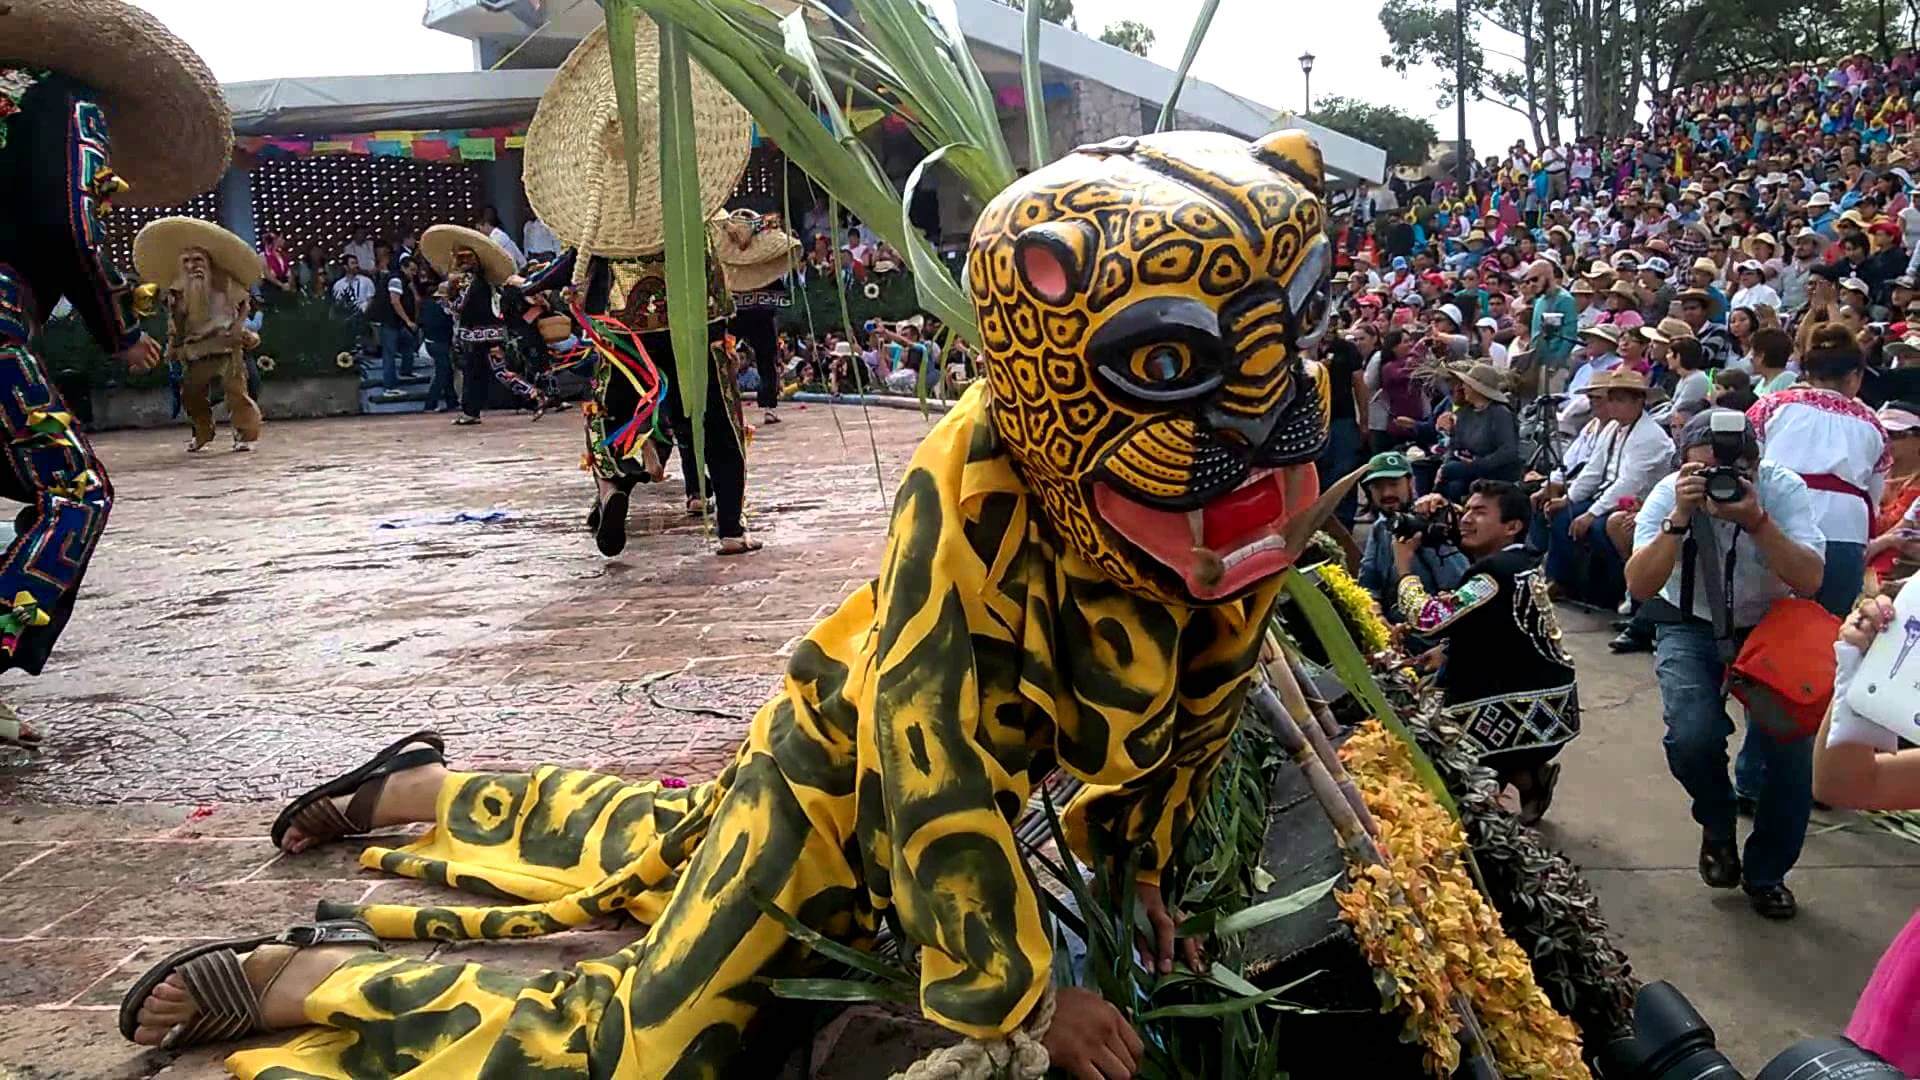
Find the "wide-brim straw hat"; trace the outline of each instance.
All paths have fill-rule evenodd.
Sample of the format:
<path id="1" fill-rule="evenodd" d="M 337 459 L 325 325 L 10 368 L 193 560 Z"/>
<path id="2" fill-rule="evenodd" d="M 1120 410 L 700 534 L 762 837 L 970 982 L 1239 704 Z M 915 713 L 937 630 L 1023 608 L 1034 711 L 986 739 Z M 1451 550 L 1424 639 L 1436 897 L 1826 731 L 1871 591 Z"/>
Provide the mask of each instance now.
<path id="1" fill-rule="evenodd" d="M 561 65 L 540 102 L 525 139 L 523 183 L 531 206 L 562 242 L 587 254 L 628 260 L 661 252 L 667 242 L 662 208 L 658 87 L 653 77 L 658 67 L 659 43 L 657 27 L 650 18 L 635 19 L 635 54 L 638 73 L 637 198 L 629 204 L 629 176 L 605 25 L 590 33 Z M 691 77 L 696 150 L 703 219 L 725 205 L 745 169 L 751 149 L 752 121 L 746 110 L 704 69 L 693 63 Z"/>
<path id="2" fill-rule="evenodd" d="M 801 247 L 800 241 L 786 230 L 773 227 L 770 221 L 748 211 L 730 213 L 720 212 L 709 220 L 710 250 L 721 269 L 727 289 L 732 292 L 746 292 L 762 288 L 786 276 L 796 266 L 795 255 Z M 727 226 L 736 220 L 752 227 L 744 246 Z"/>
<path id="3" fill-rule="evenodd" d="M 514 276 L 516 268 L 513 258 L 489 235 L 468 227 L 452 224 L 440 224 L 430 227 L 421 237 L 419 249 L 437 271 L 444 275 L 454 270 L 454 253 L 461 248 L 472 249 L 481 264 L 483 273 L 489 282 L 497 285 Z"/>
<path id="4" fill-rule="evenodd" d="M 206 251 L 211 262 L 242 288 L 250 288 L 263 277 L 263 259 L 245 240 L 221 226 L 201 219 L 175 216 L 157 219 L 142 227 L 136 236 L 133 248 L 135 271 L 142 281 L 165 287 L 179 275 L 181 255 L 190 248 Z"/>
<path id="5" fill-rule="evenodd" d="M 0 61 L 20 66 L 52 69 L 90 87 L 105 113 L 112 140 L 111 167 L 132 189 L 113 200 L 125 206 L 167 206 L 179 204 L 216 186 L 228 166 L 233 138 L 231 115 L 217 80 L 197 53 L 154 16 L 121 0 L 6 0 L 0 3 Z"/>
<path id="6" fill-rule="evenodd" d="M 1481 362 L 1469 365 L 1461 364 L 1448 365 L 1450 372 L 1462 383 L 1492 401 L 1504 404 L 1509 403 L 1511 397 L 1505 387 L 1505 377 L 1499 369 L 1488 363 Z"/>
<path id="7" fill-rule="evenodd" d="M 1613 390 L 1625 390 L 1638 393 L 1644 396 L 1650 392 L 1650 386 L 1645 376 L 1631 368 L 1622 367 L 1595 374 L 1583 391 L 1589 395 L 1603 395 Z"/>

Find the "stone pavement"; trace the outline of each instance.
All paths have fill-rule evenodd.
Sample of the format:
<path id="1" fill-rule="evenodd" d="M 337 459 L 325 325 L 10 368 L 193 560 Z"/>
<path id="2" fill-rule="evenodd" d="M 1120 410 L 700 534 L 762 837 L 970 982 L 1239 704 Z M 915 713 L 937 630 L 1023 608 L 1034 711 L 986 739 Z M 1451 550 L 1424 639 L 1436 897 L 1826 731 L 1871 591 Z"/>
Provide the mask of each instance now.
<path id="1" fill-rule="evenodd" d="M 443 731 L 456 767 L 516 769 L 551 761 L 637 776 L 709 777 L 730 756 L 747 717 L 768 692 L 792 642 L 877 567 L 886 515 L 874 459 L 890 491 L 927 420 L 913 411 L 786 408 L 786 423 L 763 430 L 750 453 L 750 516 L 767 550 L 745 558 L 714 558 L 676 483 L 635 493 L 632 546 L 621 559 L 601 560 L 581 526 L 591 498 L 576 418 L 493 415 L 477 430 L 422 417 L 272 424 L 258 454 L 185 456 L 183 432 L 118 433 L 99 440 L 120 497 L 77 615 L 45 677 L 6 679 L 0 690 L 49 733 L 50 746 L 37 762 L 0 770 L 0 1077 L 219 1076 L 218 1054 L 159 1055 L 122 1044 L 112 1025 L 119 994 L 142 969 L 186 940 L 271 929 L 308 917 L 319 898 L 410 901 L 439 891 L 359 871 L 353 843 L 298 858 L 277 856 L 264 837 L 279 802 L 413 729 Z M 1571 750 L 1551 835 L 1586 865 L 1620 937 L 1642 973 L 1681 984 L 1749 1070 L 1791 1038 L 1838 1029 L 1878 953 L 1913 909 L 1920 849 L 1856 827 L 1812 836 L 1795 883 L 1806 910 L 1795 924 L 1764 924 L 1733 896 L 1705 891 L 1692 871 L 1698 836 L 1660 755 L 1658 699 L 1645 658 L 1611 658 L 1600 621 L 1568 614 L 1569 642 L 1580 661 L 1588 731 Z M 494 946 L 400 945 L 399 949 L 540 970 L 609 951 L 629 934 L 599 930 Z M 453 523 L 454 514 L 494 512 L 491 523 Z"/>

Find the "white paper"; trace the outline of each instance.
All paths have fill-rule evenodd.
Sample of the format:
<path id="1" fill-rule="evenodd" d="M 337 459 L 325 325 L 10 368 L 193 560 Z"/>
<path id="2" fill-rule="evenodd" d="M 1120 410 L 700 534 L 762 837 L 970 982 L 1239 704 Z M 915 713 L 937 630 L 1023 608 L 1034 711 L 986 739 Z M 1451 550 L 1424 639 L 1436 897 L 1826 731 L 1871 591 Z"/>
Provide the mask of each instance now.
<path id="1" fill-rule="evenodd" d="M 1872 642 L 1846 694 L 1846 703 L 1857 715 L 1912 741 L 1920 742 L 1920 587 L 1920 575 L 1910 579 L 1894 599 L 1894 619 Z"/>

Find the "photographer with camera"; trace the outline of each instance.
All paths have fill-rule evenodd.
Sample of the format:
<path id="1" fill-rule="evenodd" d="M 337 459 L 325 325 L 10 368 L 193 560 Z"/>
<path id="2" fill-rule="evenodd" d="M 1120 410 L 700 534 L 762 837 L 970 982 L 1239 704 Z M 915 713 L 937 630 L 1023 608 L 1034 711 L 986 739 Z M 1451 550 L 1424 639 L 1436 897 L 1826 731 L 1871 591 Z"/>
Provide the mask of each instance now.
<path id="1" fill-rule="evenodd" d="M 1518 484 L 1480 479 L 1460 512 L 1454 542 L 1474 561 L 1454 590 L 1434 592 L 1411 570 L 1432 537 L 1423 533 L 1394 536 L 1393 553 L 1402 577 L 1397 586 L 1397 607 L 1412 632 L 1446 646 L 1446 661 L 1438 677 L 1447 714 L 1460 724 L 1483 762 L 1520 794 L 1522 821 L 1537 823 L 1550 805 L 1560 768 L 1551 759 L 1579 733 L 1579 710 L 1573 660 L 1563 649 L 1556 614 L 1534 560 L 1523 542 L 1532 515 L 1527 494 Z"/>
<path id="2" fill-rule="evenodd" d="M 1392 543 L 1398 535 L 1424 535 L 1434 523 L 1414 508 L 1411 462 L 1400 452 L 1384 452 L 1372 456 L 1360 485 L 1376 515 L 1363 552 L 1356 580 L 1376 599 L 1390 623 L 1401 622 L 1395 605 L 1400 577 L 1413 573 L 1430 593 L 1450 590 L 1461 581 L 1469 561 L 1450 541 L 1421 547 L 1408 570 L 1399 568 Z M 1431 495 L 1422 503 L 1444 505 L 1444 500 Z"/>
<path id="3" fill-rule="evenodd" d="M 1748 744 L 1765 765 L 1752 834 L 1747 842 L 1744 865 L 1737 845 L 1735 800 L 1725 745 L 1734 728 L 1726 705 L 1725 674 L 1739 644 L 1778 600 L 1794 594 L 1810 598 L 1821 588 L 1824 543 L 1804 480 L 1791 471 L 1760 459 L 1759 445 L 1743 414 L 1718 408 L 1703 411 L 1687 424 L 1680 439 L 1681 468 L 1655 485 L 1639 512 L 1625 576 L 1630 595 L 1643 602 L 1642 615 L 1656 626 L 1656 670 L 1666 729 L 1664 743 L 1670 771 L 1692 797 L 1692 816 L 1703 829 L 1698 872 L 1713 889 L 1743 886 L 1754 909 L 1767 918 L 1792 918 L 1798 907 L 1784 880 L 1800 853 L 1811 808 L 1811 741 L 1775 738 L 1749 721 Z"/>

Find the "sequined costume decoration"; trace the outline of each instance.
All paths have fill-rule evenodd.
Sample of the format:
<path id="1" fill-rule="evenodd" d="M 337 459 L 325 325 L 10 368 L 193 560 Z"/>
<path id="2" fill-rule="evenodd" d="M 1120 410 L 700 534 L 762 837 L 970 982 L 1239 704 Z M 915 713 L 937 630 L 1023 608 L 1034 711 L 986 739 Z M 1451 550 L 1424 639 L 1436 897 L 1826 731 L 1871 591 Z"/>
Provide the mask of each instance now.
<path id="1" fill-rule="evenodd" d="M 60 74 L 0 67 L 0 204 L 8 208 L 0 217 L 0 412 L 6 427 L 6 469 L 0 472 L 0 495 L 27 505 L 16 521 L 17 535 L 0 558 L 0 670 L 17 667 L 37 675 L 70 615 L 84 574 L 107 520 L 113 495 L 107 472 L 74 421 L 28 341 L 61 298 L 67 298 L 103 350 L 115 354 L 140 342 L 134 285 L 103 256 L 101 219 L 125 184 L 112 173 L 106 118 L 84 87 Z"/>
<path id="2" fill-rule="evenodd" d="M 1179 578 L 1147 570 L 1145 554 L 1103 536 L 1097 562 L 1083 555 L 1059 496 L 1044 494 L 1003 433 L 1011 426 L 1049 445 L 1036 412 L 982 383 L 972 387 L 918 448 L 900 483 L 879 574 L 800 640 L 775 697 L 759 710 L 735 759 L 717 780 L 682 790 L 550 767 L 525 775 L 453 774 L 441 788 L 433 829 L 405 847 L 365 850 L 362 865 L 462 889 L 496 906 L 323 905 L 323 916 L 361 915 L 385 938 L 494 939 L 548 934 L 624 911 L 648 929 L 615 955 L 536 975 L 370 954 L 339 968 L 305 1002 L 317 1026 L 282 1047 L 239 1051 L 227 1063 L 242 1078 L 580 1075 L 638 1078 L 771 1074 L 786 1045 L 764 1034 L 787 1018 L 760 979 L 817 970 L 817 960 L 756 902 L 767 901 L 835 940 L 868 947 L 884 920 L 919 957 L 923 1013 L 963 1035 L 998 1036 L 1023 1022 L 1053 977 L 1049 931 L 1012 831 L 1036 782 L 1059 766 L 1087 784 L 1064 810 L 1070 843 L 1085 860 L 1132 859 L 1142 881 L 1157 883 L 1231 737 L 1277 597 L 1284 555 L 1208 586 L 1232 594 L 1204 603 L 1167 601 Z M 1298 291 L 1289 274 L 1304 266 L 1324 279 L 1319 232 L 1290 239 L 1285 224 L 1317 219 L 1317 157 L 1302 139 L 1248 143 L 1217 136 L 1158 136 L 1138 142 L 1160 167 L 1193 169 L 1193 183 L 1155 181 L 1139 162 L 1113 147 L 1077 155 L 1026 178 L 983 223 L 976 250 L 998 251 L 1011 206 L 1048 191 L 1025 229 L 1083 220 L 1083 207 L 1115 199 L 1120 225 L 1152 212 L 1221 233 L 1217 246 L 1257 254 L 1238 292 L 1195 280 L 1138 286 L 1155 311 L 1183 320 L 1156 331 L 1134 314 L 1112 340 L 1088 317 L 1097 348 L 1047 354 L 1054 365 L 1078 365 L 1103 451 L 1116 454 L 1135 434 L 1177 424 L 1198 456 L 1163 470 L 1168 487 L 1205 497 L 1191 504 L 1217 545 L 1280 527 L 1317 490 L 1309 465 L 1266 464 L 1316 452 L 1325 395 L 1295 349 L 1316 324 L 1320 284 Z M 1154 368 L 1116 384 L 1091 373 L 1114 357 L 1131 357 L 1156 332 L 1191 346 L 1196 370 L 1175 387 L 1144 385 Z M 1295 211 L 1271 220 L 1196 205 L 1225 184 L 1212 170 L 1226 170 Z M 1153 257 L 1119 230 L 1110 249 L 1137 283 Z M 1222 398 L 1246 391 L 1290 418 L 1283 424 L 1237 414 Z M 1101 314 L 1107 320 L 1136 306 L 1131 291 L 1108 285 Z M 1037 321 L 1035 310 L 986 295 L 982 311 Z M 1104 262 L 1102 235 L 1086 234 L 1085 256 Z"/>
<path id="3" fill-rule="evenodd" d="M 1561 644 L 1562 634 L 1541 572 L 1524 550 L 1508 549 L 1473 564 L 1460 586 L 1449 592 L 1429 595 L 1416 575 L 1403 576 L 1396 590 L 1399 610 L 1410 627 L 1431 640 L 1451 642 L 1440 680 L 1446 710 L 1475 744 L 1485 764 L 1497 769 L 1515 761 L 1539 757 L 1574 739 L 1579 732 L 1580 714 L 1573 660 Z"/>

